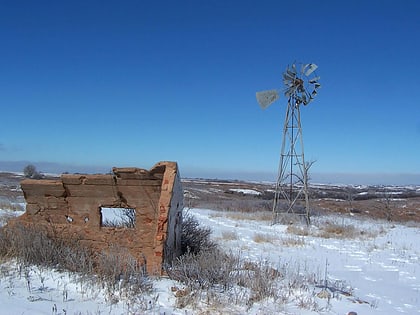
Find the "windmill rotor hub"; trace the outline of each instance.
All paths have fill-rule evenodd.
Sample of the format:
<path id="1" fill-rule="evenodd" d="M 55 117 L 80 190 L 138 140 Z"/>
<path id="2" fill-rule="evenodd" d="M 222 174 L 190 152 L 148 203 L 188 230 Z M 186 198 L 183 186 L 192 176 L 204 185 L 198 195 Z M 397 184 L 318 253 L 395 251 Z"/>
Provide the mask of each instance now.
<path id="1" fill-rule="evenodd" d="M 303 88 L 303 83 L 304 83 L 302 79 L 298 78 L 296 78 L 293 83 L 293 85 L 297 87 L 299 90 L 299 88 Z"/>

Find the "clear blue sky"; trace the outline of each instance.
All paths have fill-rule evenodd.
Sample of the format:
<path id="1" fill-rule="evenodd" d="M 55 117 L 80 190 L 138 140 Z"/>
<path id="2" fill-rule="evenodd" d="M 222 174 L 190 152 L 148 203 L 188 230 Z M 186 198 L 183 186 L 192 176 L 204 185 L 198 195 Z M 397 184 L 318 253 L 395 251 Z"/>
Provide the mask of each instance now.
<path id="1" fill-rule="evenodd" d="M 255 101 L 255 91 L 282 87 L 281 75 L 287 65 L 295 61 L 318 63 L 322 87 L 316 100 L 302 110 L 302 117 L 306 160 L 317 160 L 312 169 L 313 174 L 360 174 L 361 183 L 371 176 L 397 176 L 407 183 L 420 183 L 420 0 L 394 1 L 198 1 L 0 1 L 0 102 L 1 110 L 0 139 L 0 161 L 54 162 L 69 165 L 110 167 L 115 166 L 136 166 L 146 168 L 161 160 L 178 161 L 183 176 L 222 177 L 256 179 L 261 174 L 276 174 L 278 165 L 286 101 L 285 96 L 264 112 Z"/>

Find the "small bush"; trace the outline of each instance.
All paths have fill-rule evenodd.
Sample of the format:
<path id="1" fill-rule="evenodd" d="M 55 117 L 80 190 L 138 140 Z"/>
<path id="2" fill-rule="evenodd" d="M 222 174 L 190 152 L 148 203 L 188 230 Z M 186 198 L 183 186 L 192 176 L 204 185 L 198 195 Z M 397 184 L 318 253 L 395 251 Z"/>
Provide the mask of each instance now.
<path id="1" fill-rule="evenodd" d="M 216 248 L 216 244 L 210 239 L 211 229 L 207 227 L 200 226 L 196 218 L 194 218 L 189 212 L 183 216 L 182 228 L 181 241 L 181 249 L 183 254 L 187 253 L 196 254 L 204 250 L 211 250 Z"/>
<path id="2" fill-rule="evenodd" d="M 229 286 L 231 282 L 231 273 L 236 262 L 235 258 L 226 254 L 217 248 L 213 248 L 209 250 L 201 251 L 196 254 L 189 252 L 176 259 L 175 263 L 169 271 L 169 275 L 173 279 L 180 281 L 194 289 L 206 289 L 219 284 L 225 288 Z"/>
<path id="3" fill-rule="evenodd" d="M 31 164 L 30 164 L 26 166 L 25 167 L 23 171 L 24 175 L 26 178 L 39 179 L 43 178 L 43 175 L 37 171 L 35 166 Z"/>
<path id="4" fill-rule="evenodd" d="M 127 292 L 130 297 L 152 291 L 152 283 L 147 276 L 144 264 L 140 265 L 136 259 L 125 249 L 115 245 L 111 245 L 107 251 L 103 251 L 98 255 L 97 262 L 96 271 L 102 283 L 106 284 L 106 287 L 109 295 L 112 296 L 120 289 Z"/>

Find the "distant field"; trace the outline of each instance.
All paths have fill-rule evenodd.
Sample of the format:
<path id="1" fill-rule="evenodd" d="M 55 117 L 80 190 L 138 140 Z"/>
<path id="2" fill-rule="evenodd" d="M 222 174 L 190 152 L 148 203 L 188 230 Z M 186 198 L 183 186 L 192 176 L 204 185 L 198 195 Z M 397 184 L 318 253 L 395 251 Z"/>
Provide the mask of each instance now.
<path id="1" fill-rule="evenodd" d="M 420 186 L 362 186 L 324 185 L 310 185 L 311 207 L 312 215 L 338 213 L 342 213 L 373 218 L 385 219 L 389 218 L 393 221 L 400 222 L 414 221 L 420 223 Z M 248 212 L 271 211 L 274 194 L 274 184 L 266 183 L 199 179 L 183 179 L 183 184 L 186 207 L 198 207 L 202 208 Z M 23 193 L 20 189 L 19 182 L 24 179 L 22 175 L 11 173 L 0 172 L 0 204 L 20 204 L 24 203 Z"/>
<path id="2" fill-rule="evenodd" d="M 412 221 L 420 222 L 420 186 L 366 186 L 318 185 L 310 185 L 309 193 L 311 199 L 310 203 L 312 215 L 341 213 L 349 215 L 381 219 L 389 218 L 393 221 L 402 222 Z M 195 179 L 183 179 L 183 185 L 185 196 L 185 206 L 202 208 L 248 212 L 265 211 L 271 211 L 274 194 L 274 185 L 267 183 L 257 183 L 234 181 Z"/>

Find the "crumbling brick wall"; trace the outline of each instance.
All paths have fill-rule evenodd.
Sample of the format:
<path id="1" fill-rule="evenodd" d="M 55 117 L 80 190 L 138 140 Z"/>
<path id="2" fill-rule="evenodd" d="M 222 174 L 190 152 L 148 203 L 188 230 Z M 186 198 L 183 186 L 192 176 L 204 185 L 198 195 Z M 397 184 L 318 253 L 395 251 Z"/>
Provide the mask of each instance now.
<path id="1" fill-rule="evenodd" d="M 62 174 L 60 178 L 55 180 L 41 180 L 25 179 L 20 183 L 27 203 L 26 213 L 18 219 L 29 224 L 42 225 L 54 231 L 55 237 L 77 237 L 82 242 L 96 250 L 101 251 L 115 245 L 126 248 L 140 263 L 146 263 L 147 271 L 152 274 L 160 273 L 164 262 L 170 262 L 180 254 L 183 199 L 183 193 L 178 168 L 176 162 L 160 162 L 148 171 L 137 168 L 113 168 L 112 174 L 89 175 L 85 174 Z M 134 209 L 135 217 L 135 224 L 133 228 L 103 226 L 101 208 L 113 208 L 127 208 Z"/>

